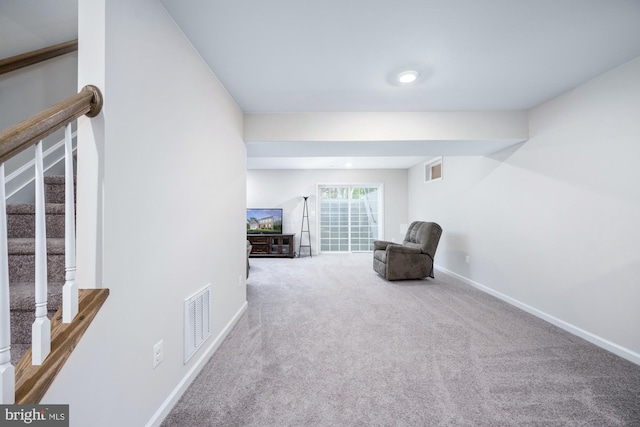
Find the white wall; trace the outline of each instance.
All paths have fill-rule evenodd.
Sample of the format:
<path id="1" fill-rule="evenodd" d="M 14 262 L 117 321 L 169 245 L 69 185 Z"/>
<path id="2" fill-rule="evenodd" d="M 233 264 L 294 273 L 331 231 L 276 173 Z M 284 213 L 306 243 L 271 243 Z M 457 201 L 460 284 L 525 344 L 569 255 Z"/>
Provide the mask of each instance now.
<path id="1" fill-rule="evenodd" d="M 99 220 L 97 225 L 88 221 L 78 222 L 78 235 L 96 233 L 98 247 L 92 260 L 80 255 L 79 268 L 89 272 L 83 275 L 80 287 L 103 286 L 110 289 L 110 296 L 42 402 L 70 403 L 71 426 L 142 426 L 151 421 L 157 423 L 186 384 L 214 349 L 209 347 L 245 308 L 245 245 L 246 153 L 242 138 L 242 113 L 157 0 L 138 0 L 134 2 L 82 0 L 80 6 L 81 33 L 84 20 L 106 28 L 102 36 L 82 38 L 81 49 L 95 49 L 80 52 L 80 85 L 92 82 L 100 85 L 105 97 L 104 111 L 98 118 L 81 124 L 83 133 L 80 142 L 78 181 L 85 183 L 78 196 L 78 212 L 97 211 Z M 188 364 L 183 366 L 183 300 L 208 284 L 212 284 L 213 336 Z M 152 346 L 162 338 L 164 342 L 164 362 L 152 370 Z"/>
<path id="2" fill-rule="evenodd" d="M 70 53 L 65 55 L 23 68 L 0 76 L 0 129 L 4 129 L 27 118 L 76 93 L 77 79 L 77 53 Z M 77 38 L 77 0 L 54 0 L 43 2 L 36 0 L 1 2 L 0 10 L 0 59 L 6 58 Z M 9 175 L 34 157 L 34 149 L 30 148 L 5 163 L 5 174 Z M 9 200 L 13 203 L 24 203 L 33 202 L 33 185 L 28 191 L 17 194 Z M 24 185 L 31 177 L 17 177 L 8 188 L 8 194 Z M 44 150 L 63 138 L 63 132 L 59 131 L 45 139 Z"/>
<path id="3" fill-rule="evenodd" d="M 640 311 L 637 306 L 640 299 L 640 228 L 637 223 L 640 216 L 640 169 L 637 164 L 640 153 L 640 58 L 607 73 L 568 93 L 530 111 L 530 141 L 490 157 L 444 158 L 444 179 L 438 182 L 422 183 L 422 167 L 413 167 L 409 173 L 409 219 L 429 218 L 440 223 L 444 229 L 435 264 L 527 305 L 539 314 L 553 316 L 557 323 L 640 364 Z M 470 264 L 465 263 L 465 255 L 470 255 Z"/>
<path id="4" fill-rule="evenodd" d="M 400 232 L 402 223 L 406 228 L 407 218 L 407 171 L 387 169 L 373 170 L 356 170 L 339 169 L 334 170 L 247 170 L 247 208 L 283 208 L 283 232 L 296 233 L 295 242 L 297 252 L 301 232 L 303 209 L 303 196 L 310 196 L 308 201 L 312 248 L 314 254 L 318 252 L 317 213 L 317 184 L 368 183 L 384 183 L 384 232 L 386 240 L 402 241 L 404 235 Z"/>

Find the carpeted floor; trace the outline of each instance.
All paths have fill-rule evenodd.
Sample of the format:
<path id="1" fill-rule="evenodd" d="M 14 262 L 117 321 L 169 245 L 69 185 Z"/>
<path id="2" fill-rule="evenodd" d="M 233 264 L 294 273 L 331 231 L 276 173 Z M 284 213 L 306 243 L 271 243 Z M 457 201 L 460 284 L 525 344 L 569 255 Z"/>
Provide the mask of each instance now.
<path id="1" fill-rule="evenodd" d="M 163 423 L 162 426 L 569 426 L 640 426 L 640 367 L 437 271 L 435 280 L 387 282 L 372 271 L 372 254 L 325 255 L 295 259 L 251 259 L 251 272 L 248 282 L 248 310 Z"/>

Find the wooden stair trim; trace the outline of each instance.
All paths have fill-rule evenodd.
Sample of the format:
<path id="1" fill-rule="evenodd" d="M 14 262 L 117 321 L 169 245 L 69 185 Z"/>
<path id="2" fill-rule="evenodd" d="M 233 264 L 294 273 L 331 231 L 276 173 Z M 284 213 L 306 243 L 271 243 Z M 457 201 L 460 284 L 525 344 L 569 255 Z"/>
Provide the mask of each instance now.
<path id="1" fill-rule="evenodd" d="M 60 371 L 94 318 L 109 295 L 109 289 L 102 289 L 79 289 L 79 311 L 72 323 L 66 324 L 62 322 L 62 308 L 58 310 L 51 320 L 51 352 L 42 365 L 36 366 L 31 365 L 32 352 L 31 347 L 20 360 L 15 368 L 16 385 L 15 404 L 38 404 Z"/>

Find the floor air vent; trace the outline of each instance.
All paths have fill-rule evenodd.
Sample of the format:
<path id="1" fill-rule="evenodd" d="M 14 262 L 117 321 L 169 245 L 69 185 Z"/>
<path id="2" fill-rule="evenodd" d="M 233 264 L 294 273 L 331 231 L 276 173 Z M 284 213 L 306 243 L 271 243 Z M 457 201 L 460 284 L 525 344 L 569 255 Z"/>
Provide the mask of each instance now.
<path id="1" fill-rule="evenodd" d="M 186 364 L 188 361 L 198 349 L 207 339 L 211 334 L 211 286 L 209 285 L 184 301 L 185 334 L 184 337 L 184 363 Z"/>

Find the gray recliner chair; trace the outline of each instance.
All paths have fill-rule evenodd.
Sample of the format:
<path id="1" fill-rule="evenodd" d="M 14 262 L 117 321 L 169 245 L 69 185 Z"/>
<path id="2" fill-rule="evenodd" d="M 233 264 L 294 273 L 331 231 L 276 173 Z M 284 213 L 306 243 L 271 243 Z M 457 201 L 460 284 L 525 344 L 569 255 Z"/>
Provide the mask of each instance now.
<path id="1" fill-rule="evenodd" d="M 248 279 L 249 275 L 250 266 L 249 262 L 249 258 L 252 248 L 252 246 L 249 240 L 247 240 L 246 243 L 246 276 Z"/>
<path id="2" fill-rule="evenodd" d="M 399 244 L 386 241 L 374 241 L 373 269 L 388 280 L 419 279 L 427 277 L 434 277 L 433 270 L 434 257 L 442 231 L 441 227 L 437 223 L 431 222 L 415 221 L 409 226 L 403 243 Z"/>

